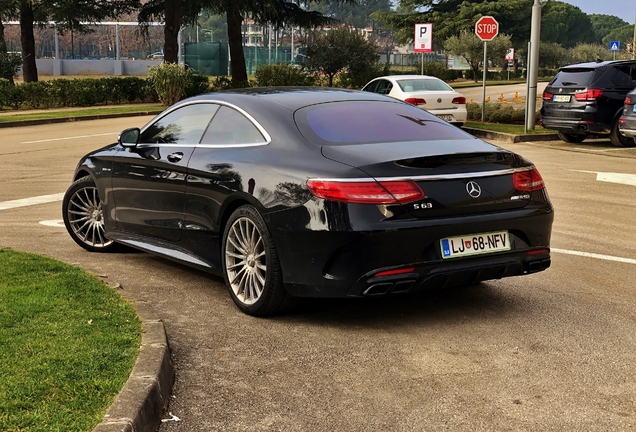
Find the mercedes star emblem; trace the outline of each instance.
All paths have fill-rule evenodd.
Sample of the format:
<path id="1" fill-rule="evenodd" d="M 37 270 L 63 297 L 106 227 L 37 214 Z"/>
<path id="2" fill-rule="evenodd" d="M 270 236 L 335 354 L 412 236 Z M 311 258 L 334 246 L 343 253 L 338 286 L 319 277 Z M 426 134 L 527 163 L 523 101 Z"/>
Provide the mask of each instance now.
<path id="1" fill-rule="evenodd" d="M 467 183 L 466 188 L 467 191 L 469 195 L 473 198 L 478 198 L 481 194 L 481 189 L 479 185 L 475 182 L 471 181 Z"/>

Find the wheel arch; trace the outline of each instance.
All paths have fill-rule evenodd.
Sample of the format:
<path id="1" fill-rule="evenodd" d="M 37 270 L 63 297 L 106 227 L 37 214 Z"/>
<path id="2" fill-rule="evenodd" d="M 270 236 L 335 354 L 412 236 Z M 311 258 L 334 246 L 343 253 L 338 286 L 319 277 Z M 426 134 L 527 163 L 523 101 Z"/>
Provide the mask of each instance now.
<path id="1" fill-rule="evenodd" d="M 263 205 L 251 195 L 245 194 L 240 194 L 227 199 L 224 203 L 220 212 L 219 225 L 219 234 L 222 238 L 225 228 L 230 217 L 235 210 L 243 205 L 251 205 L 263 216 Z"/>

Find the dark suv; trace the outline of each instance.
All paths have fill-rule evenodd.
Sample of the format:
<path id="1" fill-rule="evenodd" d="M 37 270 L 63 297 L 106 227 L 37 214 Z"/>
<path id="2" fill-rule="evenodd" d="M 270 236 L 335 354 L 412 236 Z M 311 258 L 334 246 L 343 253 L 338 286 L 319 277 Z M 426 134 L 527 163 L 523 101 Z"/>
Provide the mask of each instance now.
<path id="1" fill-rule="evenodd" d="M 608 135 L 614 145 L 619 147 L 634 146 L 634 140 L 623 135 L 618 128 L 618 121 L 623 111 L 623 106 L 627 93 L 636 87 L 636 61 L 601 61 L 566 66 L 561 69 L 548 85 L 543 94 L 543 106 L 541 110 L 541 123 L 545 128 L 557 130 L 560 138 L 565 142 L 574 143 L 582 142 L 588 135 Z"/>

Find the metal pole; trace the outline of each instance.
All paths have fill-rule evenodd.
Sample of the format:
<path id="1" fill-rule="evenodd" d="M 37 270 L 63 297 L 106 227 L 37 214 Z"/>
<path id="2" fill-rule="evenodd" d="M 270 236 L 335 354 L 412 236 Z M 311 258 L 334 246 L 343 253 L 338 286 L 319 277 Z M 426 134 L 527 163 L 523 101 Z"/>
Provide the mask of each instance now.
<path id="1" fill-rule="evenodd" d="M 481 122 L 484 122 L 485 116 L 486 85 L 487 73 L 487 43 L 488 42 L 484 41 L 484 49 L 483 72 L 483 82 L 482 101 Z"/>
<path id="2" fill-rule="evenodd" d="M 540 40 L 541 10 L 540 0 L 535 0 L 532 9 L 531 32 L 531 53 L 529 66 L 528 81 L 529 82 L 528 109 L 526 112 L 526 125 L 529 130 L 533 130 L 535 126 L 536 97 L 537 93 L 537 83 L 538 67 Z"/>
<path id="3" fill-rule="evenodd" d="M 55 41 L 55 59 L 58 60 L 60 59 L 59 52 L 59 37 L 57 27 L 56 25 L 54 29 Z"/>
<path id="4" fill-rule="evenodd" d="M 631 59 L 633 60 L 635 59 L 636 45 L 636 13 L 635 11 L 635 15 L 634 32 L 632 48 L 632 52 Z"/>
<path id="5" fill-rule="evenodd" d="M 424 52 L 422 52 L 421 55 L 421 75 L 424 75 Z"/>
<path id="6" fill-rule="evenodd" d="M 116 24 L 115 28 L 116 32 L 116 60 L 120 60 L 120 47 L 119 28 L 119 24 Z"/>
<path id="7" fill-rule="evenodd" d="M 525 110 L 526 114 L 528 112 L 529 102 L 530 89 L 529 88 L 529 67 L 531 51 L 531 42 L 528 42 L 527 56 L 526 63 L 526 93 Z M 524 123 L 524 133 L 527 133 L 528 129 L 528 126 L 527 119 Z"/>

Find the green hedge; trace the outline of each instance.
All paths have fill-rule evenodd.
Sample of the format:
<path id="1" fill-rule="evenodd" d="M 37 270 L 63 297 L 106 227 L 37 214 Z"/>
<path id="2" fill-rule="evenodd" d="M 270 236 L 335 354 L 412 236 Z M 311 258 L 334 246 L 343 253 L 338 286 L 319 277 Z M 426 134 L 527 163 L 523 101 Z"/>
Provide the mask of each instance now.
<path id="1" fill-rule="evenodd" d="M 484 121 L 494 123 L 519 124 L 525 124 L 525 108 L 515 108 L 511 105 L 495 103 L 487 103 L 485 106 L 484 117 Z M 481 121 L 481 104 L 469 103 L 465 106 L 467 107 L 468 119 L 470 121 Z M 535 118 L 539 119 L 539 112 L 537 112 Z"/>
<path id="2" fill-rule="evenodd" d="M 15 85 L 11 85 L 5 80 L 0 81 L 0 108 L 9 109 L 35 109 L 48 108 L 94 106 L 116 104 L 149 103 L 159 102 L 157 93 L 148 79 L 137 77 L 122 77 L 118 78 L 57 79 L 45 81 L 31 82 Z M 185 98 L 210 91 L 210 84 L 207 76 L 193 75 L 185 90 Z"/>

